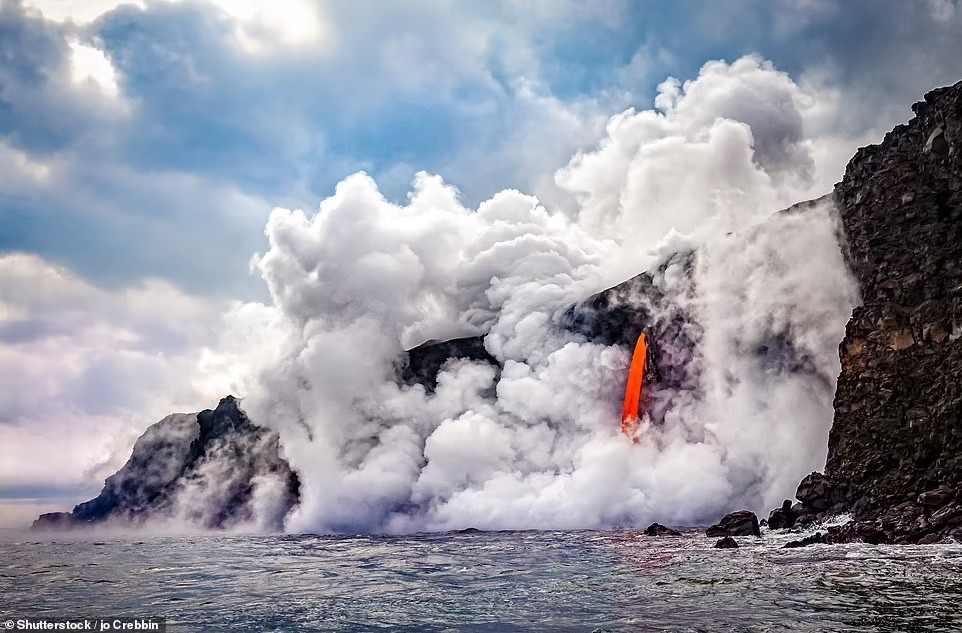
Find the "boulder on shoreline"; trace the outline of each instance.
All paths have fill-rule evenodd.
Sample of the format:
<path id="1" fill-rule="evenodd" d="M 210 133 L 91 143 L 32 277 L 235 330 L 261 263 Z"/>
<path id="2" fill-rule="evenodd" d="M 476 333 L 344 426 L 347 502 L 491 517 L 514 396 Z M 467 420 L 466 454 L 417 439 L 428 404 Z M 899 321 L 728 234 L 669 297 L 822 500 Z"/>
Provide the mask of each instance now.
<path id="1" fill-rule="evenodd" d="M 798 517 L 798 516 L 792 508 L 792 504 L 791 500 L 785 499 L 781 507 L 776 509 L 771 512 L 767 521 L 767 526 L 771 529 L 788 529 L 793 527 Z"/>
<path id="2" fill-rule="evenodd" d="M 830 481 L 824 474 L 817 472 L 812 472 L 801 480 L 796 491 L 796 498 L 801 504 L 806 513 L 816 514 L 828 510 L 832 505 L 831 495 L 832 491 L 832 485 Z"/>

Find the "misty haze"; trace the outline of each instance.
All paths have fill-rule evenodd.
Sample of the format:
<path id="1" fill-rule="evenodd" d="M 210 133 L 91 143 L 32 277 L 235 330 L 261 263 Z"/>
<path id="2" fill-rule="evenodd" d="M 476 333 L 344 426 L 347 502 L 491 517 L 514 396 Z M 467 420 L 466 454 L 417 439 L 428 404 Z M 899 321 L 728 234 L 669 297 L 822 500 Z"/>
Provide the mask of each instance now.
<path id="1" fill-rule="evenodd" d="M 962 13 L 958 0 L 680 2 L 219 0 L 0 0 L 0 628 L 57 631 L 92 623 L 109 630 L 244 631 L 954 631 L 962 629 L 962 201 Z"/>

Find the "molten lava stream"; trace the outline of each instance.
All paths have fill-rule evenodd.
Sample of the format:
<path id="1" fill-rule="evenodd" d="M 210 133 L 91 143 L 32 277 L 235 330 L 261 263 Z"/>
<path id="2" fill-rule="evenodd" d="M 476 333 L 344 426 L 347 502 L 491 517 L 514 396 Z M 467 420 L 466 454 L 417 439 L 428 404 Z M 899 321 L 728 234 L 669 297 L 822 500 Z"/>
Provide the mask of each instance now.
<path id="1" fill-rule="evenodd" d="M 632 438 L 639 422 L 639 408 L 644 380 L 644 375 L 648 351 L 647 334 L 641 333 L 638 338 L 634 351 L 629 372 L 625 393 L 622 421 L 622 431 Z"/>

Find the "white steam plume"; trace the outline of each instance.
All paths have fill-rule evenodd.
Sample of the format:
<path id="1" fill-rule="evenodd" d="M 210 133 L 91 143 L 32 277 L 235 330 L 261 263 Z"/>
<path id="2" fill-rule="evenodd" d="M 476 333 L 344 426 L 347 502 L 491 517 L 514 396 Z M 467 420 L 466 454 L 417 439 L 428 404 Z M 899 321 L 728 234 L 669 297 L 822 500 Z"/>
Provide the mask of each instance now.
<path id="1" fill-rule="evenodd" d="M 815 100 L 767 62 L 748 56 L 731 64 L 712 62 L 691 82 L 665 81 L 653 110 L 615 115 L 598 149 L 576 155 L 556 180 L 579 199 L 580 212 L 571 219 L 514 190 L 503 191 L 474 210 L 463 208 L 455 191 L 438 177 L 419 173 L 407 205 L 390 204 L 364 173 L 345 179 L 312 218 L 299 211 L 274 210 L 267 227 L 271 247 L 255 264 L 270 288 L 274 305 L 240 304 L 230 313 L 221 349 L 206 358 L 210 367 L 230 368 L 251 419 L 279 430 L 286 455 L 302 479 L 302 503 L 287 524 L 294 531 L 404 531 L 461 528 L 574 528 L 662 522 L 697 524 L 743 505 L 759 510 L 776 505 L 807 470 L 821 465 L 831 417 L 838 343 L 857 297 L 841 257 L 831 204 L 773 216 L 773 212 L 812 195 L 815 169 L 804 121 Z M 654 394 L 669 405 L 661 422 L 647 426 L 636 444 L 621 436 L 619 414 L 630 350 L 590 342 L 557 326 L 561 311 L 595 291 L 659 265 L 677 250 L 697 253 L 687 283 L 683 266 L 669 266 L 656 279 L 691 316 L 699 331 L 693 362 L 698 387 L 688 392 Z M 398 385 L 394 367 L 403 350 L 428 339 L 480 334 L 503 369 L 464 360 L 447 364 L 434 391 Z"/>

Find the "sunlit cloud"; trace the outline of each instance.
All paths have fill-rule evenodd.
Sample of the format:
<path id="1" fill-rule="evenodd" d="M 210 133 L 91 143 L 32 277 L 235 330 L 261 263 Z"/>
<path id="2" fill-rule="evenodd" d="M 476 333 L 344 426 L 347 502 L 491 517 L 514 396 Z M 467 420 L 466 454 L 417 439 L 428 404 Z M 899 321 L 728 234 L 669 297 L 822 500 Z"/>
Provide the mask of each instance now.
<path id="1" fill-rule="evenodd" d="M 75 41 L 70 43 L 71 53 L 71 79 L 78 84 L 91 83 L 106 94 L 114 97 L 118 95 L 119 91 L 117 80 L 117 74 L 111 63 L 102 50 Z"/>

